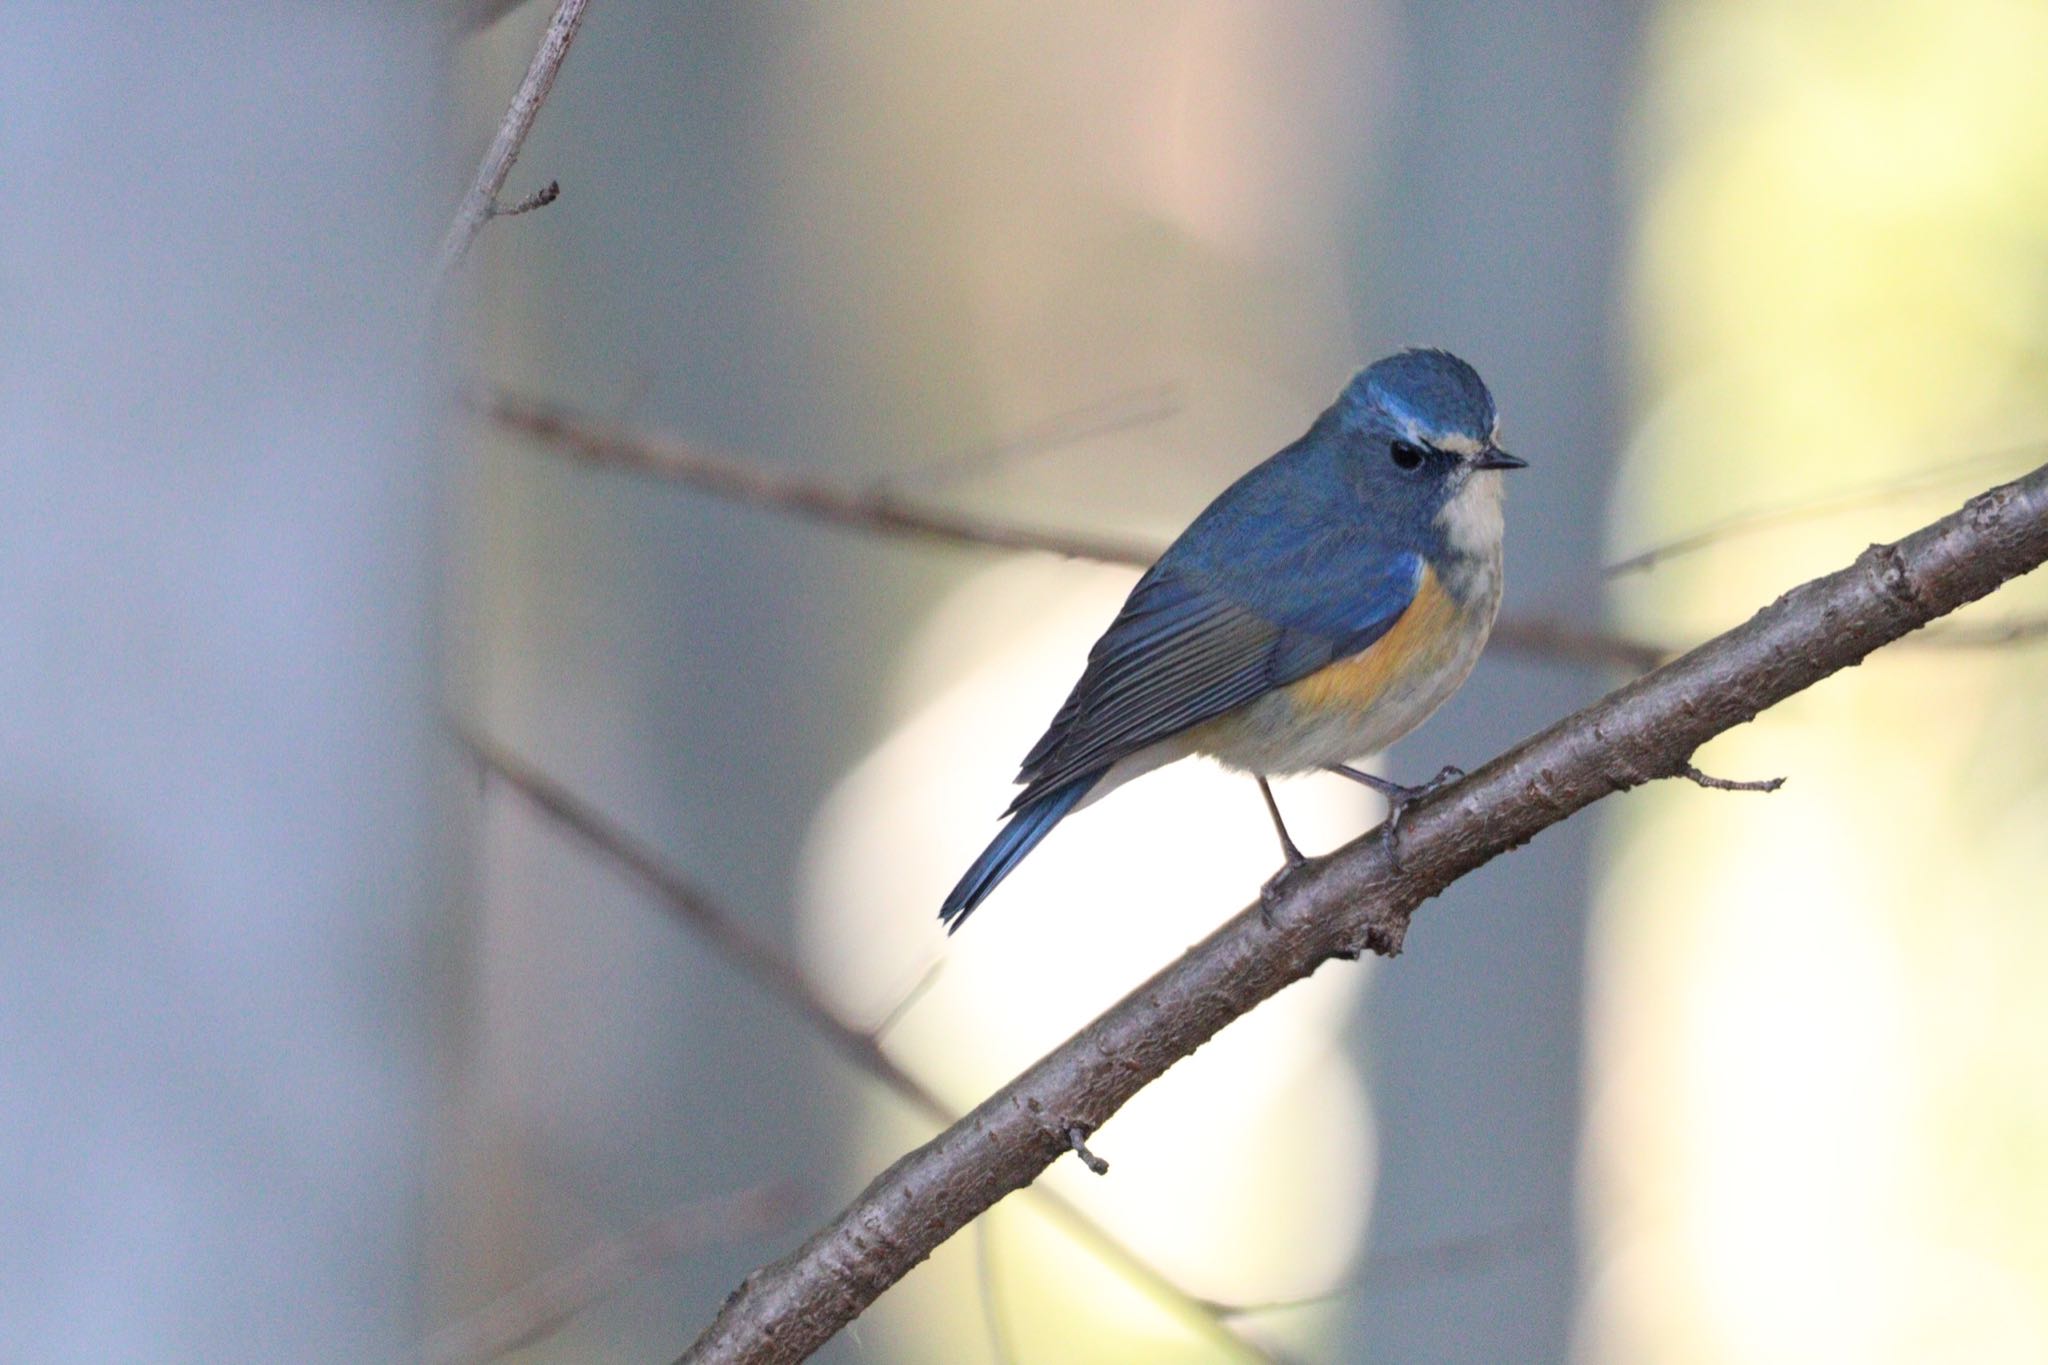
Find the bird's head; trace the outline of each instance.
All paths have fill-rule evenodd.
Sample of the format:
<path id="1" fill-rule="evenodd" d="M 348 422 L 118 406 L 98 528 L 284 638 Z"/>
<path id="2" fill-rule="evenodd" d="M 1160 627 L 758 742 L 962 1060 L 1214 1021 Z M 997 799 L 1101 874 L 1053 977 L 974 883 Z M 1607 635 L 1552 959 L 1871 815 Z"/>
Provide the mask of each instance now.
<path id="1" fill-rule="evenodd" d="M 1355 375 L 1326 416 L 1340 435 L 1352 473 L 1376 509 L 1409 509 L 1426 515 L 1455 550 L 1488 554 L 1500 544 L 1501 471 L 1524 467 L 1526 462 L 1499 447 L 1499 418 L 1492 396 L 1473 367 L 1447 351 L 1417 348 L 1400 351 L 1375 362 Z"/>

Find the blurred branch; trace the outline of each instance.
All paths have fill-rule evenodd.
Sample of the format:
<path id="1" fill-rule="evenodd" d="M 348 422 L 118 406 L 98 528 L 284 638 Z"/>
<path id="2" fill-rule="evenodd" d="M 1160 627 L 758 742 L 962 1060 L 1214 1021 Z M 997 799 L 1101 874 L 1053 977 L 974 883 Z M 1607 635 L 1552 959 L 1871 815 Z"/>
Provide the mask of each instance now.
<path id="1" fill-rule="evenodd" d="M 2002 623 L 1959 623 L 1928 631 L 1924 637 L 1915 637 L 1905 643 L 1949 648 L 1970 649 L 1995 648 L 2016 644 L 2048 639 L 2048 617 L 2021 616 Z"/>
<path id="2" fill-rule="evenodd" d="M 559 181 L 551 180 L 539 189 L 510 205 L 499 204 L 493 208 L 491 217 L 519 216 L 554 203 L 560 196 Z"/>
<path id="3" fill-rule="evenodd" d="M 504 390 L 485 390 L 470 397 L 473 411 L 500 428 L 552 446 L 587 461 L 671 480 L 711 495 L 768 510 L 866 532 L 1055 555 L 1143 568 L 1152 564 L 1162 546 L 1121 539 L 1022 527 L 935 507 L 882 488 L 855 488 L 812 474 L 714 454 L 677 439 L 620 426 Z M 1678 652 L 1665 645 L 1547 619 L 1503 619 L 1495 626 L 1493 644 L 1507 650 L 1643 672 Z"/>
<path id="4" fill-rule="evenodd" d="M 717 1243 L 762 1235 L 785 1226 L 797 1214 L 797 1189 L 793 1182 L 775 1182 L 689 1205 L 652 1220 L 624 1235 L 599 1241 L 527 1283 L 431 1335 L 421 1351 L 425 1365 L 481 1365 L 559 1329 L 576 1314 L 679 1255 Z"/>
<path id="5" fill-rule="evenodd" d="M 1402 1286 L 1453 1277 L 1475 1275 L 1528 1256 L 1557 1239 L 1552 1221 L 1542 1217 L 1529 1217 L 1492 1231 L 1448 1238 L 1371 1257 L 1362 1268 L 1331 1291 L 1292 1298 L 1250 1302 L 1207 1300 L 1216 1310 L 1230 1316 L 1252 1316 L 1323 1306 L 1354 1293 Z"/>
<path id="6" fill-rule="evenodd" d="M 457 209 L 438 250 L 433 273 L 437 286 L 446 285 L 486 222 L 504 212 L 522 212 L 552 201 L 560 188 L 554 183 L 510 210 L 501 207 L 497 199 L 547 97 L 581 23 L 588 0 L 559 0 L 521 83 L 479 167 L 476 178 Z"/>
<path id="7" fill-rule="evenodd" d="M 454 736 L 484 771 L 506 783 L 526 800 L 645 885 L 670 912 L 701 936 L 713 951 L 818 1032 L 846 1058 L 942 1128 L 956 1122 L 960 1116 L 923 1083 L 884 1053 L 874 1034 L 845 1019 L 813 988 L 796 964 L 772 944 L 752 934 L 712 898 L 547 775 L 484 738 L 455 725 Z M 1188 1293 L 1055 1192 L 1040 1189 L 1041 1200 L 1067 1230 L 1133 1284 L 1211 1340 L 1252 1361 L 1267 1361 L 1271 1357 L 1204 1301 Z"/>
<path id="8" fill-rule="evenodd" d="M 629 429 L 500 390 L 472 400 L 477 411 L 495 425 L 553 446 L 587 461 L 668 479 L 716 497 L 832 525 L 950 543 L 1047 552 L 1071 558 L 1144 565 L 1157 553 L 1151 547 L 1123 540 L 1021 528 L 931 506 L 882 488 L 855 488 L 807 473 L 711 453 L 676 439 Z"/>
<path id="9" fill-rule="evenodd" d="M 444 27 L 450 35 L 458 37 L 489 27 L 514 9 L 523 4 L 526 0 L 441 0 L 439 12 Z"/>
<path id="10" fill-rule="evenodd" d="M 682 876 L 547 775 L 487 739 L 456 726 L 454 735 L 483 769 L 519 792 L 529 803 L 597 849 L 653 891 L 664 906 L 697 933 L 721 957 L 833 1043 L 847 1058 L 920 1108 L 950 1121 L 950 1115 L 935 1095 L 886 1056 L 872 1036 L 840 1016 L 811 986 L 796 965 L 776 946 L 750 932 L 698 886 Z"/>
<path id="11" fill-rule="evenodd" d="M 1680 773 L 1703 743 L 2048 559 L 2048 465 L 1893 544 L 1872 546 L 1848 568 L 1794 588 L 1750 619 L 1544 731 L 1410 809 L 1400 825 L 1398 859 L 1382 827 L 1307 865 L 1284 884 L 1270 906 L 1251 905 L 937 1137 L 901 1158 L 794 1253 L 749 1275 L 682 1359 L 686 1363 L 798 1361 L 818 1348 L 945 1240 L 1010 1192 L 1027 1186 L 1068 1147 L 1069 1129 L 1092 1134 L 1139 1091 L 1233 1020 L 1333 958 L 1398 953 L 1415 909 L 1466 874 L 1608 795 Z"/>
<path id="12" fill-rule="evenodd" d="M 1503 616 L 1497 620 L 1488 647 L 1534 656 L 1611 667 L 1632 675 L 1646 672 L 1681 652 L 1677 647 L 1598 628 L 1575 625 L 1555 618 Z"/>
<path id="13" fill-rule="evenodd" d="M 940 458 L 877 479 L 872 487 L 899 491 L 912 482 L 927 490 L 969 476 L 984 475 L 1001 466 L 1103 435 L 1163 420 L 1178 413 L 1180 405 L 1176 386 L 1163 385 L 1119 394 L 1101 402 L 1059 414 L 1000 441 Z"/>
<path id="14" fill-rule="evenodd" d="M 1969 477 L 2008 467 L 2028 458 L 2038 458 L 2045 443 L 2036 441 L 1948 461 L 1930 469 L 1855 485 L 1818 496 L 1730 516 L 1602 567 L 1602 576 L 1613 577 L 1647 571 L 1671 559 L 1696 553 L 1729 540 L 1865 507 L 1881 505 L 1917 493 L 1954 485 Z"/>

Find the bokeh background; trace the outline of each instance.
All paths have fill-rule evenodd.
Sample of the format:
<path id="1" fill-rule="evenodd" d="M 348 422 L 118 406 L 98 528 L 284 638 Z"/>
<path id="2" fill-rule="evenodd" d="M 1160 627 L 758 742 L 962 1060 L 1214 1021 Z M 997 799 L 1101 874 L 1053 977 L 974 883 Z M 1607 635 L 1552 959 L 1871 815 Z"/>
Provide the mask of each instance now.
<path id="1" fill-rule="evenodd" d="M 937 900 L 993 830 L 1013 772 L 1136 571 L 831 528 L 586 461 L 478 417 L 476 395 L 504 391 L 741 460 L 1013 523 L 1162 543 L 1235 474 L 1298 434 L 1357 364 L 1404 343 L 1447 345 L 1480 367 L 1530 468 L 1510 485 L 1507 615 L 1688 645 L 2048 451 L 2048 8 L 2033 0 L 1124 3 L 594 4 L 507 194 L 560 179 L 560 202 L 487 227 L 455 288 L 435 300 L 421 270 L 551 8 L 535 0 L 342 20 L 279 5 L 262 24 L 135 26 L 45 5 L 3 62 L 21 112 L 0 118 L 0 293 L 10 526 L 0 549 L 0 933 L 0 1156 L 11 1171 L 0 1357 L 454 1359 L 582 1270 L 603 1292 L 504 1357 L 529 1362 L 672 1359 L 732 1287 L 934 1129 L 607 858 L 451 743 L 444 717 L 551 777 L 700 889 L 946 1104 L 965 1109 L 1253 896 L 1275 856 L 1254 786 L 1197 763 L 1159 773 L 1059 830 L 954 941 L 933 920 Z M 1710 772 L 1790 780 L 1769 797 L 1661 783 L 1562 825 L 1427 906 L 1398 961 L 1327 968 L 1187 1061 L 1095 1136 L 1108 1177 L 1061 1165 L 920 1267 L 818 1358 L 858 1361 L 2039 1362 L 2048 1340 L 2048 648 L 1998 629 L 2048 611 L 2048 589 L 2019 582 L 1936 641 L 1902 644 L 1708 747 Z M 1584 655 L 1497 647 L 1437 719 L 1377 764 L 1405 781 L 1481 761 L 1624 676 Z M 1305 846 L 1333 848 L 1379 817 L 1348 783 L 1303 778 L 1279 790 Z M 143 115 L 196 87 L 209 94 L 170 130 Z M 1685 552 L 1618 574 L 1618 560 L 1705 531 Z"/>

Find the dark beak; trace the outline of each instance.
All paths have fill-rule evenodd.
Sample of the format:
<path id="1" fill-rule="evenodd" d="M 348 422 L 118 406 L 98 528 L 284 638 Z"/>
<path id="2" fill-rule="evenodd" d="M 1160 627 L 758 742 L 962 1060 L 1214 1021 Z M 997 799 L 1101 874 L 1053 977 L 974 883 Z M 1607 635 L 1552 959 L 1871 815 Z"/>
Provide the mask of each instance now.
<path id="1" fill-rule="evenodd" d="M 1474 459 L 1473 468 L 1485 470 L 1502 470 L 1526 468 L 1528 462 L 1496 447 L 1489 447 Z"/>

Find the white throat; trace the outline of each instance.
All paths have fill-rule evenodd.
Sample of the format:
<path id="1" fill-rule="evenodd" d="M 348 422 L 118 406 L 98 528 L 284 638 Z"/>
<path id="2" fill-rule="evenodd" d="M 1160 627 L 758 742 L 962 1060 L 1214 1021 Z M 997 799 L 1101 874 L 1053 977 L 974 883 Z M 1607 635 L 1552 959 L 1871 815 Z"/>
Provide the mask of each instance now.
<path id="1" fill-rule="evenodd" d="M 1437 524 L 1443 528 L 1450 550 L 1462 557 L 1492 559 L 1500 554 L 1504 532 L 1503 508 L 1505 487 L 1500 471 L 1488 469 L 1471 470 L 1437 515 Z"/>

